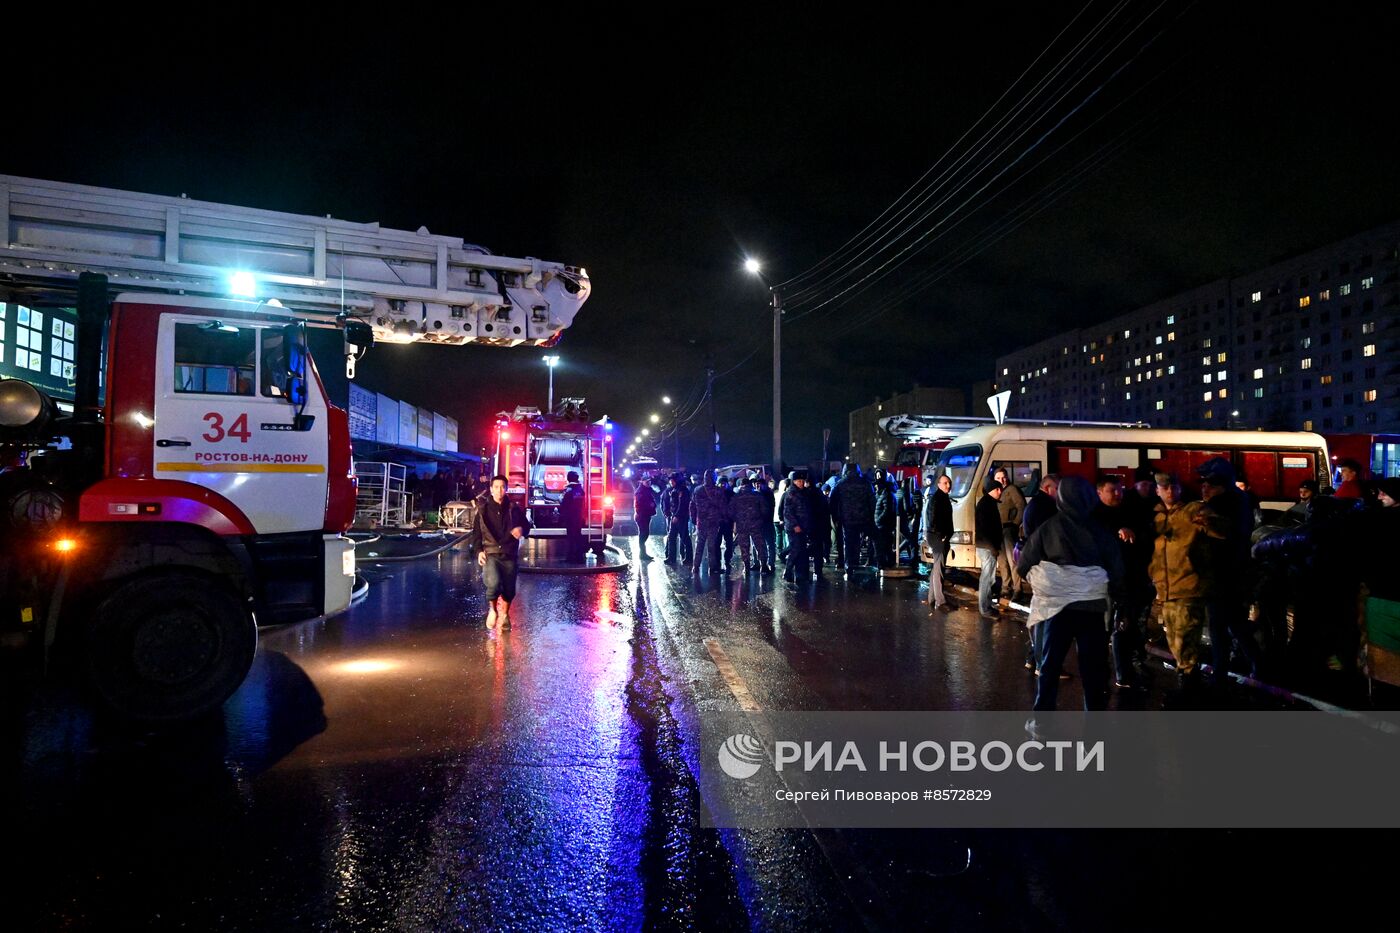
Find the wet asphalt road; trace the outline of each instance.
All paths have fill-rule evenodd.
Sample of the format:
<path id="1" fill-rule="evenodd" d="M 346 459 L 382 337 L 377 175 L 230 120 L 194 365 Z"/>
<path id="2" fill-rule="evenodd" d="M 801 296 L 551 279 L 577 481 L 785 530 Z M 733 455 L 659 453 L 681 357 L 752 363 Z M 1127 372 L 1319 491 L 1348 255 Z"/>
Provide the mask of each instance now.
<path id="1" fill-rule="evenodd" d="M 705 642 L 718 642 L 756 704 L 772 710 L 1025 709 L 1033 690 L 1019 621 L 987 622 L 973 610 L 930 616 L 917 581 L 860 581 L 794 589 L 768 578 L 692 580 L 687 569 L 637 561 L 622 573 L 572 577 L 521 575 L 513 628 L 492 634 L 483 627 L 479 574 L 468 554 L 452 551 L 417 563 L 363 565 L 372 582 L 368 599 L 340 617 L 264 632 L 253 675 L 217 718 L 171 735 L 132 734 L 93 717 L 59 687 L 7 702 L 4 768 L 11 868 L 4 872 L 6 914 L 22 929 L 378 930 L 509 929 L 1097 929 L 1178 927 L 1186 910 L 1221 922 L 1280 920 L 1306 904 L 1340 907 L 1340 890 L 1386 868 L 1344 855 L 1358 835 L 1302 833 L 915 831 L 716 831 L 699 828 L 703 804 L 694 777 L 696 716 L 739 706 Z M 1303 861 L 1310 884 L 1262 905 L 1256 891 L 1296 870 Z M 1062 690 L 1062 708 L 1080 702 L 1073 679 Z"/>

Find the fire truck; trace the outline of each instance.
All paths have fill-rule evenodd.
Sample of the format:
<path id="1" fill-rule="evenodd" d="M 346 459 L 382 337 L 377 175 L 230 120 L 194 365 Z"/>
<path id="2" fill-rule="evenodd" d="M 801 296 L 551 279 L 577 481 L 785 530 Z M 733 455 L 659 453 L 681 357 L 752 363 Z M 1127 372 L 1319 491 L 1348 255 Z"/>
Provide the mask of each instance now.
<path id="1" fill-rule="evenodd" d="M 614 518 L 614 499 L 611 466 L 613 423 L 606 417 L 590 422 L 585 400 L 576 398 L 563 399 L 555 412 L 543 413 L 535 406 L 521 406 L 497 416 L 495 453 L 492 459 L 493 474 L 507 477 L 507 495 L 521 505 L 531 526 L 530 537 L 542 542 L 547 551 L 557 538 L 561 543 L 566 533 L 560 514 L 560 504 L 569 472 L 577 472 L 585 493 L 583 533 L 590 549 L 601 558 Z"/>
<path id="2" fill-rule="evenodd" d="M 347 413 L 329 402 L 306 338 L 308 326 L 339 331 L 347 377 L 374 342 L 515 345 L 552 345 L 591 292 L 585 270 L 555 263 L 495 256 L 460 239 L 330 219 L 0 175 L 0 348 L 10 347 L 10 372 L 33 377 L 0 379 L 0 640 L 52 668 L 80 673 L 100 702 L 129 719 L 152 722 L 188 719 L 220 706 L 242 682 L 253 660 L 258 626 L 332 615 L 350 604 L 355 568 L 352 542 L 344 536 L 356 504 Z M 42 387 L 50 375 L 72 384 L 72 404 Z"/>

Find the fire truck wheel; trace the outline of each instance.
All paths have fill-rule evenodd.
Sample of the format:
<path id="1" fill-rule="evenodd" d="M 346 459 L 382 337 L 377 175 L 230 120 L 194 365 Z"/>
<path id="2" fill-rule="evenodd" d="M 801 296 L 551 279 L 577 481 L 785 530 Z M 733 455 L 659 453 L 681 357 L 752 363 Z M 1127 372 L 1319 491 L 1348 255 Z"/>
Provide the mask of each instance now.
<path id="1" fill-rule="evenodd" d="M 122 717 L 153 722 L 189 720 L 218 707 L 234 693 L 251 667 L 257 639 L 255 622 L 233 593 L 212 579 L 191 574 L 166 574 L 139 578 L 119 586 L 99 604 L 86 629 L 85 655 L 88 678 L 100 698 Z"/>

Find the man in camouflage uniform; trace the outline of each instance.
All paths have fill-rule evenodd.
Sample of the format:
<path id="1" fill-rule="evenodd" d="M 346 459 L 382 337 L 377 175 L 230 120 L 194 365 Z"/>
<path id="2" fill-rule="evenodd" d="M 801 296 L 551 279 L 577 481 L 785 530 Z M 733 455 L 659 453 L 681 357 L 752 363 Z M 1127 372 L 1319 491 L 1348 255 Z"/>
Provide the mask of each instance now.
<path id="1" fill-rule="evenodd" d="M 745 570 L 749 572 L 760 571 L 767 573 L 772 571 L 767 553 L 765 529 L 771 518 L 765 500 L 758 491 L 759 478 L 756 472 L 748 480 L 730 502 L 730 506 Z"/>
<path id="2" fill-rule="evenodd" d="M 690 512 L 696 527 L 695 551 L 692 570 L 694 575 L 699 575 L 702 560 L 707 559 L 710 572 L 723 574 L 727 571 L 720 563 L 720 541 L 725 528 L 731 520 L 729 516 L 729 493 L 716 484 L 714 470 L 706 470 L 701 484 L 696 487 L 691 497 Z"/>

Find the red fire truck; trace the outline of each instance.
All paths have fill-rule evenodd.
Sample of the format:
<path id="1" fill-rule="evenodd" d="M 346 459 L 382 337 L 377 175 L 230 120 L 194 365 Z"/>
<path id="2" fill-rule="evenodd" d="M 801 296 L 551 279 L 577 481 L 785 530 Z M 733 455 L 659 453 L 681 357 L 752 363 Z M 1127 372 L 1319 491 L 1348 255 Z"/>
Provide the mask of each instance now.
<path id="1" fill-rule="evenodd" d="M 329 401 L 307 346 L 306 327 L 336 327 L 343 336 L 347 376 L 374 341 L 543 345 L 554 341 L 590 293 L 583 270 L 538 260 L 497 257 L 457 239 L 339 221 L 0 175 L 0 320 L 15 351 L 11 372 L 36 377 L 0 379 L 0 640 L 82 673 L 100 701 L 126 717 L 149 721 L 183 720 L 217 707 L 239 686 L 253 661 L 258 625 L 330 615 L 348 607 L 354 579 L 353 545 L 343 534 L 353 518 L 355 495 L 347 414 Z M 38 384 L 51 370 L 74 382 L 71 406 Z"/>
<path id="2" fill-rule="evenodd" d="M 531 539 L 563 539 L 566 532 L 560 514 L 560 503 L 569 472 L 577 472 L 585 493 L 585 521 L 583 532 L 590 548 L 601 558 L 614 517 L 614 501 L 611 472 L 613 425 L 606 417 L 591 422 L 583 399 L 564 399 L 556 413 L 541 413 L 537 407 L 519 406 L 512 412 L 497 415 L 497 444 L 492 463 L 493 473 L 507 477 L 507 493 L 526 510 Z"/>

